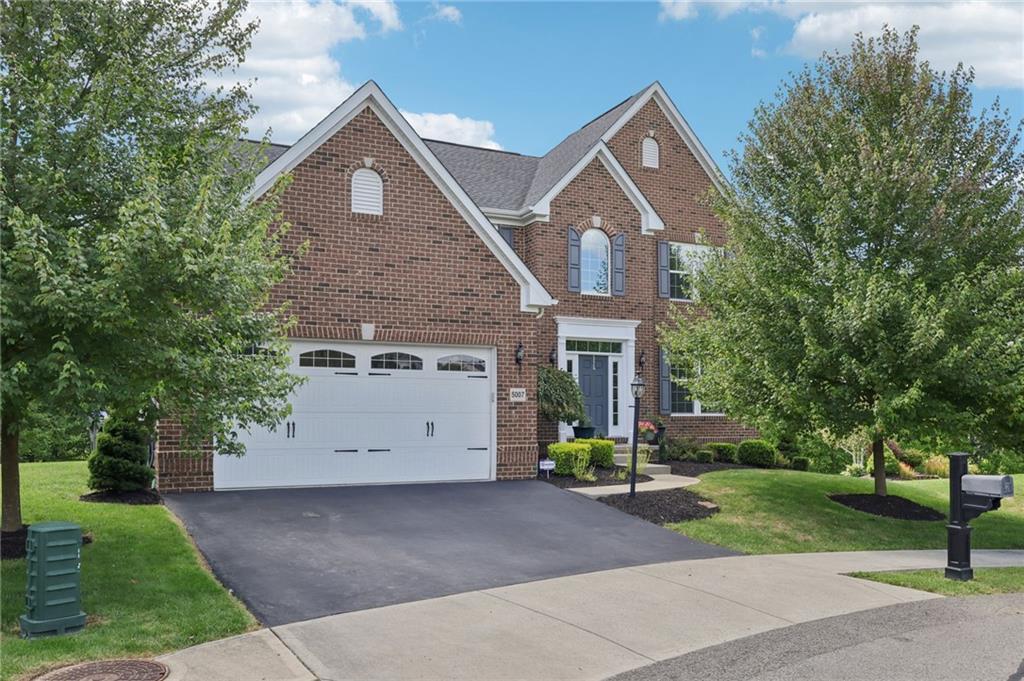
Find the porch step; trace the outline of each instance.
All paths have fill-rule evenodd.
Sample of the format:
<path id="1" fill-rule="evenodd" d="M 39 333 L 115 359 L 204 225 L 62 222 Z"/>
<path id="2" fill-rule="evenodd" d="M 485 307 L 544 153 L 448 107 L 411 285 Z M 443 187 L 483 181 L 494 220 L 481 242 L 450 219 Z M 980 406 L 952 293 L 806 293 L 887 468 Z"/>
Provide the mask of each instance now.
<path id="1" fill-rule="evenodd" d="M 671 474 L 671 466 L 666 464 L 649 463 L 644 470 L 643 473 L 647 475 L 667 475 Z M 620 460 L 616 456 L 616 464 L 623 467 L 627 467 L 627 460 Z"/>

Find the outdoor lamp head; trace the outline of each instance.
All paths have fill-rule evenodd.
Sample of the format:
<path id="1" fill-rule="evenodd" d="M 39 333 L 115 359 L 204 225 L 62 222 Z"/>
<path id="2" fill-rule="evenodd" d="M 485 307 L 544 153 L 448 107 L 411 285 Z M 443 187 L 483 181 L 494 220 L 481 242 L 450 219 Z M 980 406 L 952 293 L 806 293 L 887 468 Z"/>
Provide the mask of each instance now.
<path id="1" fill-rule="evenodd" d="M 638 374 L 631 383 L 631 391 L 634 398 L 638 399 L 642 397 L 646 388 L 643 378 Z"/>

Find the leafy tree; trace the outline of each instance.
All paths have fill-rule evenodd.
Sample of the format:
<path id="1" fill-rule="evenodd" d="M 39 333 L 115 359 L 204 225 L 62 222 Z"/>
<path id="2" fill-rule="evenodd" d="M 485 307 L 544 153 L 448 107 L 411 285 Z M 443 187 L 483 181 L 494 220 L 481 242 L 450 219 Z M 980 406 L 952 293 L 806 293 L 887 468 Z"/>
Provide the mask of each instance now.
<path id="1" fill-rule="evenodd" d="M 571 374 L 563 370 L 545 366 L 538 366 L 538 410 L 541 417 L 552 421 L 569 423 L 582 420 L 585 416 L 582 393 L 577 383 Z"/>
<path id="2" fill-rule="evenodd" d="M 886 494 L 883 453 L 886 438 L 943 436 L 961 442 L 971 439 L 1001 444 L 1024 430 L 1024 231 L 1022 223 L 1020 124 L 998 109 L 972 115 L 972 71 L 961 67 L 941 75 L 919 60 L 915 30 L 903 36 L 887 28 L 879 39 L 857 38 L 849 54 L 828 54 L 783 85 L 773 102 L 759 105 L 744 137 L 742 154 L 733 155 L 733 187 L 714 203 L 732 238 L 727 252 L 710 256 L 695 280 L 702 311 L 679 313 L 664 335 L 673 357 L 697 362 L 702 370 L 690 386 L 698 396 L 707 395 L 737 417 L 769 430 L 826 429 L 839 438 L 866 428 L 873 449 L 876 494 Z"/>
<path id="3" fill-rule="evenodd" d="M 171 414 L 183 422 L 188 447 L 210 438 L 221 451 L 239 452 L 231 430 L 235 423 L 273 425 L 287 413 L 286 398 L 295 381 L 287 375 L 283 339 L 287 321 L 280 309 L 267 308 L 268 290 L 287 272 L 287 261 L 279 246 L 275 192 L 266 200 L 251 204 L 244 199 L 257 170 L 255 156 L 236 154 L 237 139 L 252 108 L 244 87 L 210 88 L 204 81 L 237 67 L 256 27 L 240 20 L 244 0 L 114 2 L 85 0 L 70 3 L 0 0 L 0 47 L 2 227 L 2 419 L 3 531 L 21 527 L 18 469 L 19 434 L 25 414 L 37 404 L 69 415 L 95 413 L 100 407 L 131 414 L 145 406 L 150 418 Z M 268 352 L 245 353 L 258 345 Z"/>

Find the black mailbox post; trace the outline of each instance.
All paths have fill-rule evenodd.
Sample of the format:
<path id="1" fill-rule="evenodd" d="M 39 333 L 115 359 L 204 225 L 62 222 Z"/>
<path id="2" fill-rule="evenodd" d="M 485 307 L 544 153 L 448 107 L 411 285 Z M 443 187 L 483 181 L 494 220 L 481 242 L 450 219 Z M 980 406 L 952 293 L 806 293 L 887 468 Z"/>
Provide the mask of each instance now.
<path id="1" fill-rule="evenodd" d="M 1001 508 L 1001 498 L 1013 496 L 1013 479 L 1009 476 L 985 475 L 968 475 L 968 453 L 951 453 L 950 458 L 950 481 L 949 522 L 947 526 L 947 549 L 948 559 L 945 574 L 946 578 L 962 581 L 973 580 L 973 570 L 971 566 L 970 542 L 971 532 L 969 521 L 985 512 Z"/>

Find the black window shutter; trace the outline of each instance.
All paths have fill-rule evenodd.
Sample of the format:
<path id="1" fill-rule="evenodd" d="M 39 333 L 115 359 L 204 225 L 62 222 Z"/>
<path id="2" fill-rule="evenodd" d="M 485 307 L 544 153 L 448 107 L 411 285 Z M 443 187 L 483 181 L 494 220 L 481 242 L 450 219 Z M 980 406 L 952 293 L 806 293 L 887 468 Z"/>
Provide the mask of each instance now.
<path id="1" fill-rule="evenodd" d="M 568 250 L 568 290 L 571 292 L 581 292 L 581 241 L 579 233 L 573 228 L 569 227 L 567 232 Z"/>
<path id="2" fill-rule="evenodd" d="M 612 281 L 611 292 L 613 296 L 625 296 L 625 234 L 620 234 L 612 239 Z"/>
<path id="3" fill-rule="evenodd" d="M 672 408 L 672 388 L 670 367 L 664 349 L 659 348 L 660 379 L 659 404 L 661 414 L 671 414 Z"/>
<path id="4" fill-rule="evenodd" d="M 659 241 L 657 245 L 658 259 L 658 293 L 659 297 L 666 298 L 670 297 L 669 247 L 669 241 Z"/>
<path id="5" fill-rule="evenodd" d="M 514 249 L 514 235 L 512 227 L 498 227 L 498 230 L 501 236 L 506 242 L 508 245 Z"/>

